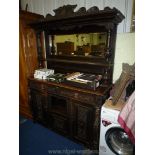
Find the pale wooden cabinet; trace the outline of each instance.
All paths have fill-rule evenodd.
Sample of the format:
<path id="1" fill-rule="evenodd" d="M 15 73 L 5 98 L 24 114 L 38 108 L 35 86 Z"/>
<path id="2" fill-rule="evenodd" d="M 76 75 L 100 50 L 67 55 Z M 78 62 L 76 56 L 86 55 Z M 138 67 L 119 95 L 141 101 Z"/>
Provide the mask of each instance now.
<path id="1" fill-rule="evenodd" d="M 23 11 L 20 11 L 19 18 L 19 109 L 20 114 L 24 115 L 25 117 L 32 118 L 32 116 L 28 101 L 28 84 L 27 79 L 28 77 L 33 75 L 34 71 L 34 70 L 38 68 L 37 54 L 36 37 L 34 30 L 30 28 L 27 24 L 29 23 L 40 19 L 44 17 L 43 16 L 36 14 L 31 13 Z"/>

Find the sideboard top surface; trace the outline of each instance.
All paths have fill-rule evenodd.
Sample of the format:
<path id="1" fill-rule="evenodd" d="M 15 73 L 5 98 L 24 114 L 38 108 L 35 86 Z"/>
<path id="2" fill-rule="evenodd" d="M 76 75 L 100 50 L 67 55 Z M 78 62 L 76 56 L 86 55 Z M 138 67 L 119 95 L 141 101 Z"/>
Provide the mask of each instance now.
<path id="1" fill-rule="evenodd" d="M 64 88 L 75 91 L 77 91 L 90 94 L 94 95 L 103 96 L 104 96 L 104 94 L 108 93 L 106 92 L 110 90 L 111 86 L 107 87 L 99 87 L 95 90 L 92 90 L 80 88 L 69 85 L 62 82 L 60 83 L 48 81 L 47 80 L 35 79 L 33 77 L 29 77 L 29 81 L 30 81 L 40 84 L 44 84 L 50 86 L 54 86 Z"/>

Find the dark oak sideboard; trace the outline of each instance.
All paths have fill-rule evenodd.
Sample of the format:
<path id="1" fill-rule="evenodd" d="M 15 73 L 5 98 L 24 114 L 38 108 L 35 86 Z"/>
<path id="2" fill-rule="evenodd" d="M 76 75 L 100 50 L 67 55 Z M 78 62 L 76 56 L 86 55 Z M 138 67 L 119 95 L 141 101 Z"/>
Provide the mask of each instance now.
<path id="1" fill-rule="evenodd" d="M 100 110 L 102 105 L 104 101 L 108 95 L 109 89 L 99 88 L 95 91 L 91 90 L 86 90 L 74 87 L 61 83 L 49 82 L 45 80 L 37 80 L 29 77 L 29 91 L 30 103 L 33 115 L 34 121 L 40 123 L 45 126 L 65 136 L 83 144 L 89 148 L 98 150 L 99 142 L 99 132 L 100 124 L 99 126 L 100 118 Z"/>
<path id="2" fill-rule="evenodd" d="M 38 22 L 34 22 L 28 25 L 35 30 L 38 59 L 38 68 L 44 68 L 53 69 L 55 73 L 67 74 L 77 72 L 96 75 L 101 77 L 100 86 L 94 91 L 71 86 L 63 83 L 50 82 L 43 80 L 37 80 L 30 77 L 28 81 L 29 85 L 29 99 L 33 115 L 33 120 L 40 123 L 49 128 L 65 136 L 83 144 L 92 150 L 99 150 L 100 117 L 100 111 L 102 105 L 109 95 L 108 94 L 112 83 L 115 52 L 115 48 L 117 32 L 117 25 L 126 17 L 116 8 L 111 8 L 107 7 L 101 10 L 95 6 L 88 9 L 82 7 L 75 12 L 74 10 L 78 5 L 66 5 L 54 10 L 55 14 L 54 16 L 47 14 L 45 18 Z M 73 50 L 73 44 L 76 45 Z M 97 39 L 99 41 L 92 42 Z M 61 41 L 63 37 L 65 40 Z"/>

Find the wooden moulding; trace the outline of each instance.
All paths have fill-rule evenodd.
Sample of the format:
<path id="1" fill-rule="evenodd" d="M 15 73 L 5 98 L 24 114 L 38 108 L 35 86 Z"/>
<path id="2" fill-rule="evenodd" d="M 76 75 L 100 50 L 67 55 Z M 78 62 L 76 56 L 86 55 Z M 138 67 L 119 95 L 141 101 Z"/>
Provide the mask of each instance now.
<path id="1" fill-rule="evenodd" d="M 118 17 L 120 17 L 120 19 L 123 19 L 124 17 L 120 11 L 115 8 L 112 9 L 109 7 L 104 8 L 104 10 L 98 10 L 100 9 L 96 6 L 94 6 L 88 9 L 87 11 L 85 7 L 78 8 L 80 9 L 75 12 L 74 13 L 74 9 L 78 6 L 76 5 L 65 5 L 61 7 L 57 8 L 59 9 L 52 10 L 55 12 L 55 16 L 50 15 L 52 14 L 47 14 L 46 17 L 47 20 L 57 19 L 62 18 L 60 19 L 64 18 L 75 17 L 80 16 L 84 16 L 96 14 L 100 14 L 104 15 L 108 17 L 109 14 L 109 17 L 115 14 Z"/>
<path id="2" fill-rule="evenodd" d="M 56 29 L 64 30 L 72 29 L 76 26 L 80 27 L 78 28 L 88 25 L 93 25 L 104 26 L 108 29 L 109 28 L 113 28 L 114 24 L 118 24 L 119 23 L 125 18 L 123 14 L 117 9 L 116 8 L 112 8 L 112 9 L 108 7 L 104 8 L 104 10 L 99 10 L 99 8 L 95 6 L 90 8 L 87 11 L 85 7 L 81 7 L 78 11 L 74 12 L 74 9 L 78 6 L 76 5 L 65 5 L 61 7 L 57 8 L 59 9 L 52 10 L 56 13 L 55 14 L 53 17 L 51 14 L 47 14 L 46 17 L 38 22 L 36 22 L 29 25 L 31 26 L 37 30 L 42 30 L 46 29 L 53 30 L 58 30 Z"/>

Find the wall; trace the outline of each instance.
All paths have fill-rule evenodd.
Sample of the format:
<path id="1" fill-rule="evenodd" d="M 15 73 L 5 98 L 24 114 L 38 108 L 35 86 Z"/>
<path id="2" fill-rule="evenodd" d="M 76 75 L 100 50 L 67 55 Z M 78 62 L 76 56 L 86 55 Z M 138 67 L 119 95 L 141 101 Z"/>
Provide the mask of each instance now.
<path id="1" fill-rule="evenodd" d="M 135 33 L 120 33 L 122 34 L 117 34 L 116 46 L 115 57 L 114 64 L 113 81 L 114 82 L 118 79 L 122 71 L 122 64 L 123 62 L 128 63 L 131 65 L 134 64 L 135 60 Z"/>

